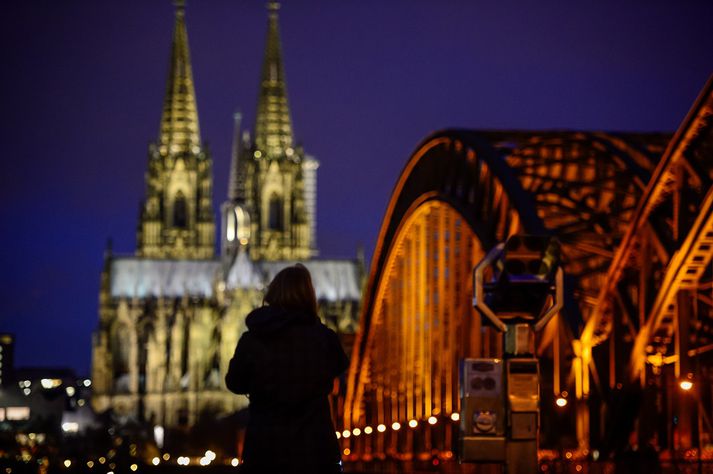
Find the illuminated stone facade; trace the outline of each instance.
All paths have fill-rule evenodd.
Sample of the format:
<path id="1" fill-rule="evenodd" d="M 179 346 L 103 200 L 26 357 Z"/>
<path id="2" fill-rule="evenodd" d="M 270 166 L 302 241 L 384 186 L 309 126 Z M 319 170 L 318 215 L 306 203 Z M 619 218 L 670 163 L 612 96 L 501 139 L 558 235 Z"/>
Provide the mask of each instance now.
<path id="1" fill-rule="evenodd" d="M 211 158 L 203 147 L 200 134 L 183 7 L 177 7 L 169 76 L 158 141 L 150 146 L 146 196 L 139 220 L 136 255 L 116 256 L 108 248 L 101 280 L 98 328 L 93 339 L 93 407 L 100 412 L 111 410 L 122 420 L 141 420 L 170 428 L 187 428 L 203 420 L 217 420 L 247 406 L 247 399 L 230 394 L 223 385 L 223 377 L 249 311 L 261 304 L 264 288 L 279 270 L 300 260 L 312 273 L 323 320 L 349 341 L 356 328 L 364 265 L 357 260 L 315 260 L 315 198 L 317 161 L 306 155 L 294 142 L 281 57 L 276 3 L 269 7 L 268 36 L 256 122 L 254 140 L 236 124 L 228 197 L 222 206 L 221 255 L 216 255 L 212 193 Z"/>

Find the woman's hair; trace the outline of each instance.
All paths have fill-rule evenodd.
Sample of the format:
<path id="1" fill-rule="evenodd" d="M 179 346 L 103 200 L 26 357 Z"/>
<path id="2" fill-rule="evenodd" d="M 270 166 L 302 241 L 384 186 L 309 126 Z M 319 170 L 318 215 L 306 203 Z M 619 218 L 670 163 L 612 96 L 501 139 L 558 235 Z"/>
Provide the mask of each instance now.
<path id="1" fill-rule="evenodd" d="M 317 305 L 315 292 L 310 274 L 307 268 L 301 264 L 295 264 L 280 271 L 269 284 L 265 295 L 263 301 L 271 306 L 276 306 L 287 310 L 304 311 L 317 317 Z"/>

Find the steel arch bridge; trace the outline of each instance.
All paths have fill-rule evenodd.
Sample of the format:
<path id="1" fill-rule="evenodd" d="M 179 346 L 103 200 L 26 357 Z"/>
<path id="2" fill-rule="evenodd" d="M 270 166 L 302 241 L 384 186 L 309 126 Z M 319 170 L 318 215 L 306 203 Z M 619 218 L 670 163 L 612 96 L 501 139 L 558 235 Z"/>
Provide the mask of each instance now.
<path id="1" fill-rule="evenodd" d="M 565 307 L 537 339 L 537 351 L 542 361 L 542 443 L 545 447 L 577 449 L 586 456 L 589 449 L 614 449 L 635 432 L 642 443 L 652 440 L 664 449 L 685 449 L 711 442 L 713 430 L 709 422 L 713 400 L 713 277 L 710 264 L 713 251 L 713 79 L 704 88 L 676 135 L 572 132 L 568 131 L 525 132 L 448 130 L 429 136 L 410 157 L 392 193 L 379 235 L 362 304 L 361 325 L 353 351 L 345 397 L 338 408 L 342 448 L 347 461 L 392 460 L 424 460 L 436 462 L 451 460 L 458 415 L 458 360 L 463 357 L 498 357 L 502 352 L 500 337 L 482 325 L 472 306 L 472 268 L 494 244 L 518 232 L 554 234 L 562 242 L 567 295 Z M 695 389 L 686 395 L 676 388 L 680 378 L 691 378 Z M 552 401 L 564 393 L 572 403 L 558 411 Z"/>

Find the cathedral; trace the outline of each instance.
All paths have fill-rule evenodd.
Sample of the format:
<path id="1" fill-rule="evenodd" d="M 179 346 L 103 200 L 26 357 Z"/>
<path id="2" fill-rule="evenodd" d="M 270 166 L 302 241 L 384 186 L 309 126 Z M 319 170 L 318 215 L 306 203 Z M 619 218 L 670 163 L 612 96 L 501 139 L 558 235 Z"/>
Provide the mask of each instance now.
<path id="1" fill-rule="evenodd" d="M 227 196 L 221 207 L 220 239 L 216 239 L 216 221 L 213 209 L 212 157 L 204 145 L 200 131 L 183 4 L 177 2 L 168 79 L 157 140 L 149 146 L 145 196 L 138 221 L 136 254 L 116 255 L 108 247 L 101 277 L 98 327 L 94 335 L 92 356 L 93 406 L 99 414 L 109 410 L 121 419 L 142 421 L 168 428 L 188 428 L 207 418 L 226 416 L 247 406 L 247 398 L 231 394 L 224 386 L 223 378 L 249 312 L 261 304 L 266 284 L 284 267 L 300 261 L 311 271 L 323 322 L 338 332 L 347 349 L 356 330 L 364 267 L 361 259 L 317 259 L 316 230 L 316 185 L 318 162 L 295 143 L 286 87 L 278 22 L 279 3 L 268 4 L 268 31 L 253 135 L 241 129 L 241 118 L 237 113 Z"/>

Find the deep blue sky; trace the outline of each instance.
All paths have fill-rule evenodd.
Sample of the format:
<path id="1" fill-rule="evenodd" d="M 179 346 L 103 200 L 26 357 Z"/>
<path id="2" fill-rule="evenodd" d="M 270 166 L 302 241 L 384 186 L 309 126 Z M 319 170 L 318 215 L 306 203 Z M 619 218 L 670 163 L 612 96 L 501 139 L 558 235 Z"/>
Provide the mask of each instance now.
<path id="1" fill-rule="evenodd" d="M 390 191 L 411 151 L 431 131 L 450 126 L 497 129 L 571 129 L 640 131 L 674 131 L 713 69 L 713 36 L 710 32 L 713 4 L 710 0 L 616 0 L 593 2 L 552 1 L 286 0 L 280 13 L 289 96 L 297 138 L 321 161 L 318 194 L 318 241 L 324 256 L 353 256 L 358 242 L 371 254 Z M 89 373 L 91 332 L 96 324 L 99 275 L 105 241 L 112 236 L 116 252 L 133 253 L 139 202 L 143 195 L 148 143 L 157 136 L 173 23 L 173 7 L 169 0 L 100 1 L 89 0 L 35 1 L 3 1 L 0 34 L 0 141 L 3 170 L 0 176 L 0 329 L 17 335 L 16 361 L 20 365 L 65 365 Z M 233 114 L 239 108 L 252 129 L 267 18 L 263 1 L 188 1 L 187 20 L 202 133 L 213 151 L 216 208 L 225 196 Z"/>

